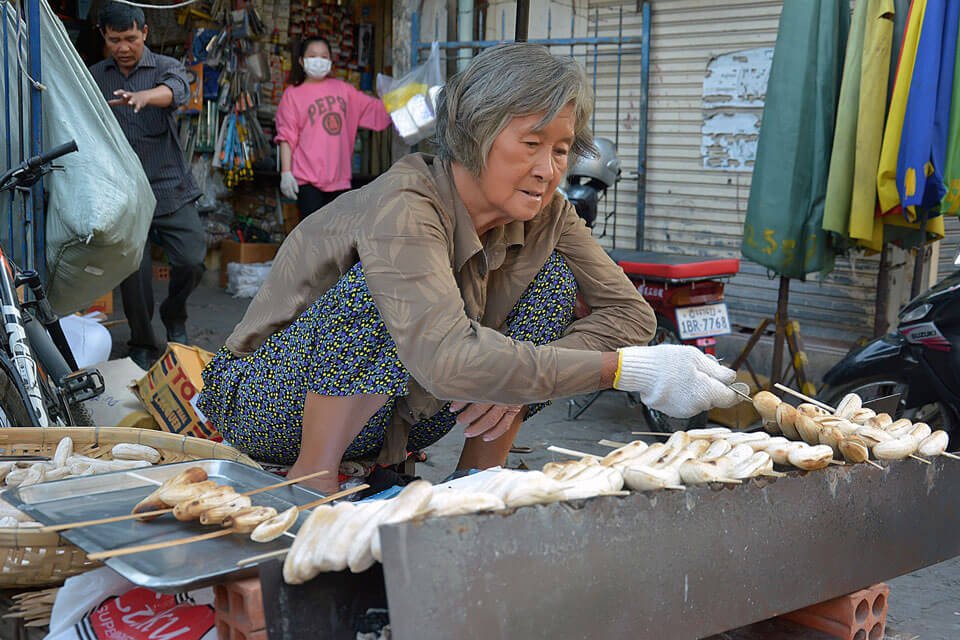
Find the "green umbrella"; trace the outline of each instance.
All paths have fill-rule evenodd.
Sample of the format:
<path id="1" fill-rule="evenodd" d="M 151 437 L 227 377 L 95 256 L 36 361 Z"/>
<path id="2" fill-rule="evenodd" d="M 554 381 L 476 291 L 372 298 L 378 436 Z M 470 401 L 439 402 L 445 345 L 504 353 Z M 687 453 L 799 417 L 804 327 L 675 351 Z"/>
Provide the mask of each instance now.
<path id="1" fill-rule="evenodd" d="M 849 0 L 802 0 L 784 3 L 769 81 L 741 248 L 743 255 L 784 277 L 804 279 L 808 273 L 828 270 L 833 263 L 822 225 L 829 165 L 842 75 L 844 51 L 850 24 Z"/>
<path id="2" fill-rule="evenodd" d="M 831 238 L 834 251 L 842 251 L 857 244 L 876 250 L 882 248 L 883 226 L 875 217 L 877 190 L 876 178 L 884 128 L 893 30 L 894 0 L 863 0 L 856 5 L 847 46 L 829 174 L 823 224 L 824 229 L 835 235 Z"/>

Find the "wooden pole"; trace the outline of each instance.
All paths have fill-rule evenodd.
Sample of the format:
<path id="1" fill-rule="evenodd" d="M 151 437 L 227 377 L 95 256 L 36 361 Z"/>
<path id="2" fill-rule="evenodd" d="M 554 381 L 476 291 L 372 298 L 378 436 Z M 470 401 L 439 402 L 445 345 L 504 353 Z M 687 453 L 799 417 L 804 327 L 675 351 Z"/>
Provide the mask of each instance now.
<path id="1" fill-rule="evenodd" d="M 771 385 L 780 382 L 783 370 L 783 355 L 785 339 L 786 325 L 788 314 L 789 287 L 790 279 L 782 276 L 780 280 L 777 305 L 777 309 L 775 317 L 775 333 L 773 349 L 773 356 L 770 381 Z"/>

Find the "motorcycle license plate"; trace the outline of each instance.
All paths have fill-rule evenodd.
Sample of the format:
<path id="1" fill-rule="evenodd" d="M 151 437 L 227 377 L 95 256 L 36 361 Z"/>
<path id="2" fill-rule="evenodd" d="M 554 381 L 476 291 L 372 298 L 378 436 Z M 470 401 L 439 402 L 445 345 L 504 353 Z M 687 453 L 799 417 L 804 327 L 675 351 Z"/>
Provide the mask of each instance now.
<path id="1" fill-rule="evenodd" d="M 676 309 L 676 317 L 680 338 L 684 340 L 727 334 L 731 332 L 727 311 L 726 303 L 714 304 Z"/>

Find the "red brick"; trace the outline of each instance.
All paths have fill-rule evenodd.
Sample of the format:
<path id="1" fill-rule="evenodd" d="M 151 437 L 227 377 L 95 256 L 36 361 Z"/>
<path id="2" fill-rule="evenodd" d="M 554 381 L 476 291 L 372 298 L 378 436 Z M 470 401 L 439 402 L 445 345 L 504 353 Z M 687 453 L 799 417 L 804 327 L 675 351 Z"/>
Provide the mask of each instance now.
<path id="1" fill-rule="evenodd" d="M 216 626 L 221 640 L 266 640 L 265 619 L 259 578 L 247 578 L 249 579 L 230 581 L 214 587 L 215 595 Z"/>
<path id="2" fill-rule="evenodd" d="M 844 640 L 881 640 L 884 636 L 889 594 L 889 587 L 884 582 L 859 591 L 800 609 L 781 616 L 791 621 L 823 632 Z"/>

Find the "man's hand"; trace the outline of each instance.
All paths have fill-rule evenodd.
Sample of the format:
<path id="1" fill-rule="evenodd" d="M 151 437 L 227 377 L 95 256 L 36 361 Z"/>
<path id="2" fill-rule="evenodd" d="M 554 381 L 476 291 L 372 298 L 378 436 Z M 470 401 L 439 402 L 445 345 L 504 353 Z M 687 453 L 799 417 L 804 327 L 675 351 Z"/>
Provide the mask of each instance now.
<path id="1" fill-rule="evenodd" d="M 109 106 L 131 106 L 136 114 L 145 107 L 150 106 L 164 108 L 169 107 L 173 101 L 173 93 L 171 89 L 165 85 L 161 85 L 147 90 L 132 92 L 121 89 L 114 91 L 113 95 L 118 97 L 108 101 Z"/>
<path id="2" fill-rule="evenodd" d="M 145 94 L 148 92 L 130 92 L 123 90 L 115 90 L 114 95 L 118 97 L 107 102 L 111 106 L 131 106 L 136 114 L 149 103 L 149 97 Z"/>
<path id="3" fill-rule="evenodd" d="M 457 417 L 456 422 L 467 427 L 464 433 L 465 437 L 470 438 L 482 436 L 483 441 L 489 442 L 495 440 L 507 432 L 523 409 L 524 405 L 504 405 L 458 402 L 453 402 L 448 409 L 452 412 L 463 410 Z"/>

